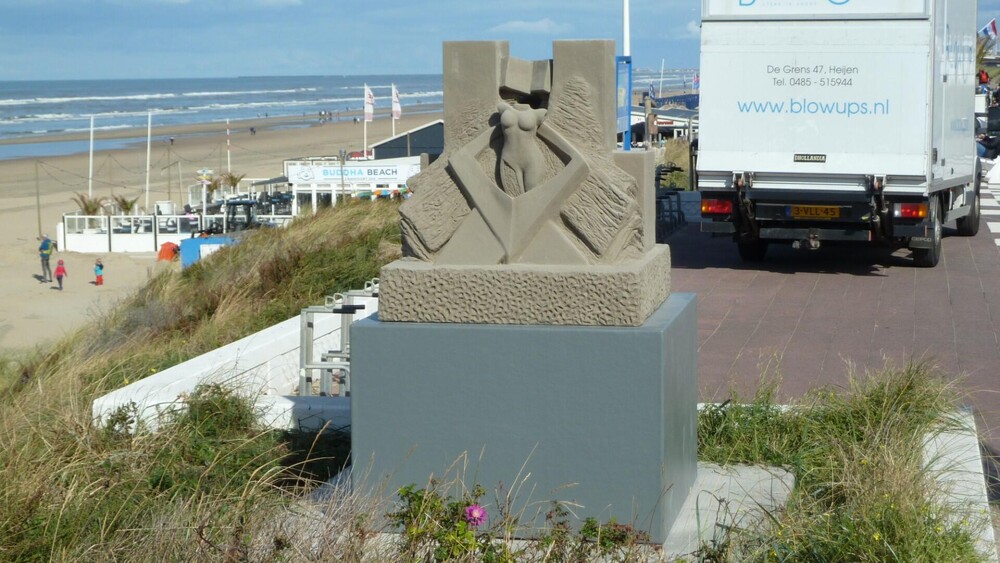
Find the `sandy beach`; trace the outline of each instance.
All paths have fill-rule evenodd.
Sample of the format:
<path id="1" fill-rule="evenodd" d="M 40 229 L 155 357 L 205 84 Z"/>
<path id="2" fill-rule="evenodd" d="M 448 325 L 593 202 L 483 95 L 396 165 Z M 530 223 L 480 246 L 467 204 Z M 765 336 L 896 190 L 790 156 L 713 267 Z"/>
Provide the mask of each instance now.
<path id="1" fill-rule="evenodd" d="M 56 226 L 63 213 L 77 210 L 74 193 L 88 193 L 89 155 L 85 152 L 73 155 L 0 161 L 0 193 L 4 204 L 0 210 L 0 240 L 4 241 L 0 260 L 5 282 L 0 290 L 0 353 L 21 350 L 56 339 L 97 321 L 98 315 L 145 283 L 157 268 L 179 266 L 156 263 L 155 253 L 127 254 L 118 253 L 98 254 L 59 252 L 52 256 L 53 270 L 58 259 L 64 259 L 68 275 L 62 292 L 54 284 L 42 283 L 37 237 L 44 233 L 55 239 Z M 228 152 L 225 122 L 156 128 L 154 119 L 150 163 L 149 202 L 171 200 L 179 205 L 186 202 L 179 186 L 193 184 L 197 169 L 208 168 L 218 173 L 226 171 L 229 161 L 233 172 L 251 178 L 270 178 L 283 174 L 282 161 L 295 157 L 336 155 L 341 150 L 360 151 L 363 144 L 363 124 L 353 122 L 353 114 L 344 113 L 340 120 L 320 124 L 316 117 L 272 118 L 229 123 Z M 120 195 L 146 202 L 146 142 L 125 149 L 94 152 L 93 197 Z M 397 134 L 441 118 L 440 108 L 429 108 L 426 113 L 404 115 L 396 124 Z M 376 120 L 368 125 L 368 144 L 390 138 L 393 126 L 385 114 L 376 114 Z M 96 134 L 97 139 L 146 138 L 146 129 L 113 131 Z M 93 263 L 99 257 L 105 263 L 105 285 L 94 286 Z M 45 137 L 46 141 L 87 141 L 88 133 Z M 8 145 L 19 141 L 5 140 L 0 145 Z"/>

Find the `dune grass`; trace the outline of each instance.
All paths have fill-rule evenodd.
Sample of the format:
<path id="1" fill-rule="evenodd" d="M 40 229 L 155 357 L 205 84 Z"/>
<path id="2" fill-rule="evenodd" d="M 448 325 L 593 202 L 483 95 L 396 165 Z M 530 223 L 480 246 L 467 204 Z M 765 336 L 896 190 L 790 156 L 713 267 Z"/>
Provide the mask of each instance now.
<path id="1" fill-rule="evenodd" d="M 699 458 L 722 464 L 757 464 L 789 468 L 796 476 L 796 486 L 786 507 L 753 528 L 737 529 L 704 547 L 703 553 L 727 561 L 981 561 L 973 542 L 981 526 L 988 525 L 987 515 L 960 512 L 946 506 L 934 482 L 935 475 L 927 469 L 923 445 L 930 434 L 957 428 L 958 422 L 949 417 L 958 406 L 959 393 L 929 364 L 912 364 L 851 377 L 850 389 L 838 392 L 827 389 L 817 390 L 795 404 L 779 408 L 774 402 L 775 384 L 763 384 L 754 397 L 743 403 L 737 396 L 730 402 L 707 406 L 699 416 Z"/>
<path id="2" fill-rule="evenodd" d="M 544 529 L 524 531 L 510 513 L 474 530 L 461 522 L 465 505 L 475 499 L 494 515 L 502 515 L 510 499 L 465 498 L 477 485 L 402 490 L 394 502 L 329 485 L 319 486 L 346 463 L 349 436 L 329 430 L 312 436 L 270 432 L 257 425 L 251 398 L 237 390 L 208 385 L 191 394 L 186 411 L 167 414 L 159 432 L 132 431 L 135 409 L 121 408 L 104 428 L 91 425 L 90 405 L 94 397 L 288 318 L 331 293 L 361 286 L 399 253 L 398 205 L 381 203 L 346 205 L 295 221 L 289 228 L 255 232 L 239 245 L 225 248 L 183 272 L 165 271 L 94 323 L 101 329 L 81 331 L 47 348 L 0 359 L 0 561 L 338 561 L 453 560 L 534 561 L 629 560 L 652 553 L 640 544 L 644 534 L 622 522 L 601 524 L 553 505 Z M 817 391 L 791 410 L 775 407 L 774 385 L 763 385 L 755 397 L 708 408 L 698 418 L 701 459 L 723 463 L 758 463 L 791 468 L 798 482 L 789 505 L 760 525 L 734 529 L 705 545 L 697 557 L 708 561 L 975 561 L 972 534 L 976 525 L 949 511 L 934 494 L 920 457 L 923 434 L 947 422 L 959 399 L 939 374 L 924 364 L 859 376 L 846 392 Z M 395 526 L 416 534 L 389 541 L 379 534 Z M 527 534 L 540 540 L 529 545 L 512 541 Z"/>
<path id="3" fill-rule="evenodd" d="M 686 139 L 679 138 L 666 140 L 663 151 L 662 164 L 673 163 L 684 170 L 672 172 L 662 178 L 660 187 L 684 190 L 688 190 L 692 189 L 689 171 L 690 165 L 690 144 Z"/>
<path id="4" fill-rule="evenodd" d="M 255 505 L 266 500 L 272 511 L 282 507 L 300 485 L 311 485 L 309 476 L 328 477 L 321 468 L 302 462 L 301 447 L 290 437 L 263 431 L 256 423 L 246 399 L 222 388 L 205 389 L 191 399 L 195 408 L 168 421 L 167 430 L 156 434 L 123 432 L 134 413 L 119 411 L 108 429 L 91 426 L 91 401 L 104 393 L 296 315 L 301 308 L 322 301 L 325 295 L 361 286 L 399 253 L 398 204 L 391 202 L 348 204 L 294 221 L 290 228 L 257 231 L 238 245 L 225 248 L 185 271 L 165 271 L 92 325 L 50 347 L 0 359 L 0 560 L 144 560 L 146 538 L 154 534 L 179 559 L 229 557 L 211 548 L 246 550 L 242 526 L 267 511 Z M 342 451 L 328 463 L 343 466 L 347 454 Z"/>

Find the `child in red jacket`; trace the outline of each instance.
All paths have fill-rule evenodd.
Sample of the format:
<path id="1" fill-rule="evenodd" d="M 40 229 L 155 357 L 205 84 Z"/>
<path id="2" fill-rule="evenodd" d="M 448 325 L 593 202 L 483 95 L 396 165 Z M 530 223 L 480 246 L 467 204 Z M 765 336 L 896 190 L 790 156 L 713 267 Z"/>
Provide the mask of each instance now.
<path id="1" fill-rule="evenodd" d="M 59 290 L 62 291 L 63 289 L 63 278 L 68 276 L 67 270 L 64 265 L 64 261 L 60 259 L 57 264 L 57 267 L 54 272 L 54 275 L 58 283 Z"/>

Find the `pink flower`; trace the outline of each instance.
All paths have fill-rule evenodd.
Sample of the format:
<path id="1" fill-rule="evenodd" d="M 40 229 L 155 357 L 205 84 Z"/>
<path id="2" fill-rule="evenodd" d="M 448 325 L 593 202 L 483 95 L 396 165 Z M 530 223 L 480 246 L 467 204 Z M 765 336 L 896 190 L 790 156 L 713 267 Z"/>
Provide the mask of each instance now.
<path id="1" fill-rule="evenodd" d="M 465 508 L 465 519 L 468 524 L 473 527 L 478 527 L 484 524 L 487 518 L 487 513 L 486 509 L 478 504 L 473 504 Z"/>

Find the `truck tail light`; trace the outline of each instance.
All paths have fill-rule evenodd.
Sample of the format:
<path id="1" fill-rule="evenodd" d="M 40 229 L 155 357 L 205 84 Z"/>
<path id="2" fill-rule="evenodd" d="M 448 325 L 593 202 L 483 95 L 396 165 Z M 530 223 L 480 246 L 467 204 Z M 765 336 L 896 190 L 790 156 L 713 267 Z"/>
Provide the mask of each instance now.
<path id="1" fill-rule="evenodd" d="M 928 203 L 896 203 L 893 217 L 907 219 L 922 219 L 928 216 Z"/>
<path id="2" fill-rule="evenodd" d="M 703 199 L 701 203 L 701 211 L 702 215 L 728 215 L 732 213 L 733 209 L 733 203 L 731 199 Z"/>

